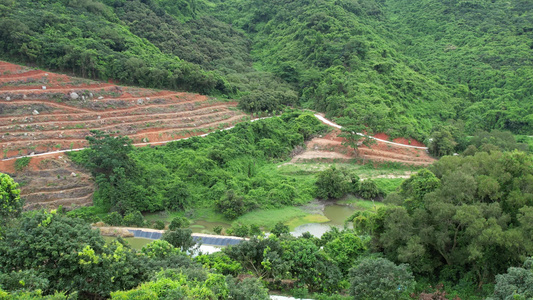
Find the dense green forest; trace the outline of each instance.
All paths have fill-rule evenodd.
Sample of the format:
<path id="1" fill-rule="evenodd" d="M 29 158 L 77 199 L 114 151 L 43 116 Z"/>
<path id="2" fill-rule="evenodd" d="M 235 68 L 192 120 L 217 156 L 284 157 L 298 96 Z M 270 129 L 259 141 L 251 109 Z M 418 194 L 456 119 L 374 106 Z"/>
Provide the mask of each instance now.
<path id="1" fill-rule="evenodd" d="M 62 211 L 20 213 L 21 201 L 17 185 L 9 176 L 1 174 L 0 206 L 2 215 L 0 247 L 0 297 L 20 299 L 63 299 L 67 297 L 132 299 L 266 299 L 266 289 L 282 289 L 296 296 L 320 299 L 411 299 L 417 297 L 476 299 L 530 299 L 533 295 L 532 243 L 533 205 L 533 156 L 520 151 L 502 152 L 495 150 L 460 156 L 446 156 L 433 165 L 414 174 L 385 198 L 385 206 L 356 212 L 345 221 L 354 228 L 333 229 L 318 238 L 307 233 L 298 238 L 289 235 L 289 228 L 281 223 L 270 229 L 271 234 L 267 237 L 256 228 L 249 234 L 255 237 L 217 253 L 190 258 L 189 250 L 193 245 L 190 228 L 181 220 L 173 221 L 161 240 L 152 242 L 139 251 L 131 248 L 122 240 L 106 244 L 96 230 L 91 230 L 86 222 Z M 333 168 L 324 170 L 317 178 L 317 185 L 329 178 L 341 190 L 354 189 L 353 176 Z M 114 159 L 100 162 L 99 172 L 107 174 L 106 163 L 116 164 L 113 172 L 132 172 L 119 164 L 122 159 L 135 156 L 119 148 Z M 244 181 L 251 188 L 290 186 L 281 175 L 270 174 L 272 181 L 258 177 L 256 183 Z M 236 130 L 239 134 L 268 133 L 262 130 L 268 123 L 244 127 Z M 222 194 L 224 201 L 237 199 L 247 206 L 247 195 L 234 193 L 233 199 Z M 171 145 L 168 151 L 187 150 L 200 140 L 188 145 Z M 265 201 L 254 204 L 269 205 L 268 198 L 258 198 Z M 135 220 L 135 214 L 130 213 L 124 219 Z M 202 193 L 202 185 L 190 185 Z M 172 203 L 181 205 L 180 199 L 171 199 Z M 245 273 L 246 280 L 234 280 Z M 195 180 L 202 181 L 202 171 L 198 176 Z M 139 201 L 133 201 L 135 205 L 144 205 Z M 360 191 L 363 185 L 355 182 Z M 122 181 L 126 191 L 128 182 Z M 306 119 L 305 114 L 295 119 Z M 236 165 L 231 159 L 227 165 Z"/>
<path id="2" fill-rule="evenodd" d="M 328 299 L 533 299 L 533 145 L 527 136 L 533 133 L 533 4 L 527 0 L 295 0 L 291 1 L 237 0 L 0 0 L 0 59 L 96 79 L 115 80 L 128 85 L 190 91 L 238 100 L 245 111 L 285 112 L 278 117 L 237 124 L 235 128 L 154 147 L 134 148 L 130 139 L 95 131 L 88 138 L 90 148 L 70 154 L 71 160 L 91 171 L 97 187 L 93 206 L 72 211 L 24 211 L 19 188 L 10 176 L 0 173 L 0 299 L 268 299 L 268 290 L 280 290 L 298 297 Z M 311 173 L 281 173 L 278 165 L 303 149 L 305 141 L 328 130 L 311 113 L 290 109 L 286 106 L 307 108 L 323 112 L 343 125 L 348 138 L 355 131 L 379 132 L 427 141 L 430 154 L 443 158 L 393 187 L 383 190 L 374 179 L 361 180 L 355 170 L 330 166 Z M 332 200 L 348 196 L 384 202 L 356 212 L 346 220 L 345 229 L 332 229 L 319 238 L 307 233 L 294 238 L 282 222 L 271 228 L 243 225 L 232 228 L 234 234 L 251 238 L 217 253 L 193 257 L 194 244 L 184 211 L 207 208 L 231 221 L 253 211 L 285 208 L 305 204 L 315 199 Z M 161 239 L 137 251 L 121 239 L 107 243 L 90 224 L 99 220 L 111 225 L 166 227 L 163 220 L 150 224 L 142 214 L 162 211 L 178 213 Z"/>
<path id="3" fill-rule="evenodd" d="M 114 138 L 98 132 L 93 137 L 89 137 L 90 149 L 70 154 L 73 160 L 89 168 L 92 172 L 98 187 L 93 199 L 94 205 L 123 214 L 138 211 L 182 210 L 193 207 L 214 207 L 231 220 L 251 210 L 261 208 L 266 209 L 306 203 L 313 198 L 315 191 L 307 183 L 288 177 L 266 168 L 270 162 L 281 160 L 288 157 L 294 148 L 303 146 L 304 140 L 325 131 L 326 127 L 311 114 L 295 111 L 286 113 L 279 117 L 238 124 L 233 129 L 226 131 L 218 131 L 205 137 L 195 137 L 170 143 L 165 146 L 134 148 L 128 138 Z"/>
<path id="4" fill-rule="evenodd" d="M 514 133 L 529 134 L 532 127 L 533 57 L 531 40 L 532 6 L 526 1 L 428 1 L 322 0 L 318 1 L 206 0 L 163 1 L 159 0 L 100 0 L 24 1 L 3 0 L 0 4 L 0 58 L 93 78 L 114 79 L 126 84 L 193 91 L 240 99 L 242 108 L 252 111 L 277 110 L 283 105 L 299 105 L 325 112 L 330 117 L 344 116 L 343 124 L 363 124 L 376 131 L 423 140 L 439 125 L 447 121 L 460 121 L 464 130 L 471 134 L 478 130 L 509 130 Z"/>

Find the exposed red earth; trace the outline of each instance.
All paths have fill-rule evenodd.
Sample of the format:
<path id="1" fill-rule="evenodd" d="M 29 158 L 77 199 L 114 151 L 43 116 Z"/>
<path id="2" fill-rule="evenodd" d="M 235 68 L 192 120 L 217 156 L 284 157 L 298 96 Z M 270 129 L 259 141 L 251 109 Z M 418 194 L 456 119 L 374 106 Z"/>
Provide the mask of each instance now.
<path id="1" fill-rule="evenodd" d="M 410 148 L 378 141 L 370 147 L 360 146 L 357 153 L 351 148 L 342 145 L 343 138 L 339 137 L 340 129 L 334 129 L 333 131 L 324 136 L 315 138 L 306 143 L 307 147 L 303 152 L 293 157 L 291 163 L 307 162 L 312 161 L 318 162 L 349 161 L 357 158 L 364 161 L 381 162 L 396 162 L 408 165 L 428 165 L 436 160 L 429 156 L 425 149 Z M 401 144 L 424 147 L 424 145 L 416 140 L 398 139 L 394 139 L 393 142 Z M 376 134 L 374 137 L 385 140 L 389 140 L 387 134 Z"/>
<path id="2" fill-rule="evenodd" d="M 0 61 L 0 148 L 1 152 L 0 171 L 11 174 L 21 185 L 21 194 L 26 200 L 26 209 L 41 206 L 52 207 L 90 204 L 94 188 L 89 174 L 75 167 L 64 153 L 56 153 L 32 157 L 29 166 L 18 172 L 14 167 L 16 159 L 8 159 L 26 155 L 81 148 L 88 146 L 86 138 L 92 129 L 130 137 L 134 144 L 148 145 L 191 136 L 200 135 L 216 130 L 230 127 L 239 122 L 250 119 L 247 115 L 237 109 L 237 102 L 225 102 L 203 95 L 182 92 L 164 91 L 122 86 L 111 83 L 104 83 L 20 66 Z"/>
<path id="3" fill-rule="evenodd" d="M 94 129 L 128 136 L 138 145 L 153 145 L 190 136 L 200 135 L 219 129 L 227 128 L 250 118 L 236 108 L 237 102 L 223 102 L 207 96 L 182 92 L 165 91 L 121 86 L 111 83 L 103 83 L 29 68 L 0 61 L 0 148 L 2 156 L 0 160 L 0 171 L 12 175 L 21 185 L 21 193 L 26 201 L 25 209 L 41 207 L 54 208 L 62 204 L 66 208 L 91 204 L 94 187 L 90 174 L 74 165 L 65 153 L 48 153 L 56 151 L 83 148 L 87 146 L 85 138 Z M 336 135 L 341 132 L 337 128 L 330 133 L 307 142 L 307 149 L 293 158 L 292 163 L 310 161 L 347 161 L 355 158 L 374 161 L 390 161 L 416 165 L 426 165 L 435 161 L 422 149 L 417 149 L 379 142 L 370 148 L 361 146 L 357 157 L 353 150 L 342 145 L 342 139 Z M 15 170 L 16 157 L 40 153 L 47 153 L 43 156 L 34 156 L 27 167 L 20 171 Z M 397 143 L 414 146 L 424 146 L 415 140 L 393 139 Z M 385 134 L 375 134 L 376 139 L 390 140 Z"/>

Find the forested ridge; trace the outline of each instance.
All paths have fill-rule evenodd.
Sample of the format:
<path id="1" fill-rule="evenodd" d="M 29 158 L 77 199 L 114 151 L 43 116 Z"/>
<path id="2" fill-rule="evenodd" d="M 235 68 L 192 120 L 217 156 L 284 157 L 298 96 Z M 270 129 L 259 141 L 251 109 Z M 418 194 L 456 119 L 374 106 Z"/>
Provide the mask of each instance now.
<path id="1" fill-rule="evenodd" d="M 344 124 L 357 123 L 393 136 L 413 137 L 422 140 L 428 137 L 435 127 L 449 120 L 462 120 L 466 131 L 471 134 L 478 130 L 509 130 L 517 134 L 530 134 L 532 109 L 532 83 L 531 5 L 526 1 L 424 1 L 378 1 L 370 0 L 274 1 L 246 0 L 215 1 L 101 0 L 23 1 L 3 0 L 1 4 L 0 48 L 1 58 L 94 78 L 118 80 L 126 84 L 185 90 L 240 99 L 242 109 L 254 111 L 279 109 L 281 105 L 299 105 L 325 112 L 330 117 L 345 116 Z"/>
<path id="2" fill-rule="evenodd" d="M 531 299 L 533 295 L 533 168 L 532 145 L 524 135 L 533 134 L 533 6 L 530 1 L 432 0 L 61 0 L 26 1 L 0 0 L 0 59 L 88 77 L 153 88 L 194 91 L 223 98 L 237 98 L 241 109 L 274 117 L 238 124 L 232 129 L 152 147 L 135 148 L 129 138 L 98 131 L 90 132 L 88 149 L 68 154 L 71 161 L 89 170 L 97 186 L 92 207 L 24 212 L 19 186 L 9 175 L 0 173 L 0 299 L 268 299 L 269 289 L 302 298 L 329 299 Z M 328 129 L 312 113 L 286 107 L 308 108 L 323 112 L 343 126 L 344 144 L 355 149 L 367 140 L 354 132 L 379 132 L 428 141 L 428 151 L 441 159 L 424 169 L 391 164 L 391 168 L 409 170 L 409 179 L 394 178 L 385 189 L 376 179 L 359 177 L 358 158 L 343 167 L 317 165 L 283 171 L 282 164 L 304 149 L 307 140 L 327 133 Z M 281 222 L 269 227 L 238 221 L 262 209 L 273 220 L 284 210 L 316 200 L 348 201 L 350 197 L 365 203 L 346 219 L 344 228 L 332 228 L 319 238 L 307 233 L 295 238 L 288 225 Z M 250 238 L 216 253 L 192 257 L 195 248 L 188 219 L 199 213 L 212 214 L 231 223 L 231 228 L 213 227 L 213 232 Z M 103 225 L 166 228 L 162 238 L 136 250 L 121 238 L 108 243 L 90 226 Z M 21 170 L 29 166 L 30 157 L 16 160 Z M 369 162 L 363 167 L 380 169 L 379 164 Z"/>

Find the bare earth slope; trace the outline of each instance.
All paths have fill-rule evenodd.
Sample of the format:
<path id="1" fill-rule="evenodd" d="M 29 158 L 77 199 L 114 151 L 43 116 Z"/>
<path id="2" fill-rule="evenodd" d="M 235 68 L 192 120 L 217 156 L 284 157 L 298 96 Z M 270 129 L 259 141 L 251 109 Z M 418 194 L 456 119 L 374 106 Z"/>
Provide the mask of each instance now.
<path id="1" fill-rule="evenodd" d="M 55 207 L 62 204 L 86 205 L 91 203 L 91 197 L 94 189 L 88 174 L 76 168 L 64 154 L 59 153 L 43 156 L 33 157 L 29 166 L 21 172 L 15 172 L 14 165 L 16 157 L 27 155 L 81 148 L 88 146 L 85 138 L 92 129 L 129 136 L 135 144 L 157 144 L 161 142 L 202 134 L 219 129 L 228 128 L 241 121 L 249 120 L 248 116 L 236 108 L 237 102 L 223 102 L 207 96 L 182 92 L 162 91 L 120 86 L 114 84 L 98 82 L 24 67 L 0 61 L 0 149 L 2 153 L 0 164 L 0 172 L 6 172 L 14 176 L 18 182 L 22 182 L 21 192 L 26 199 L 26 208 L 38 206 Z"/>

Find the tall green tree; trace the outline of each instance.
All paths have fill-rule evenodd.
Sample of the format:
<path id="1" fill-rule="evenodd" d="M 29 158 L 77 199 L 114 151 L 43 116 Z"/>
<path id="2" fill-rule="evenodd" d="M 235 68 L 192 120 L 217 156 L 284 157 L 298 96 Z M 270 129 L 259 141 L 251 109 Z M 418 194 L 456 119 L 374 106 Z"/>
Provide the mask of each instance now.
<path id="1" fill-rule="evenodd" d="M 17 217 L 21 213 L 23 203 L 20 197 L 20 189 L 18 189 L 18 185 L 8 174 L 0 173 L 0 225 L 1 225 L 11 218 Z"/>

